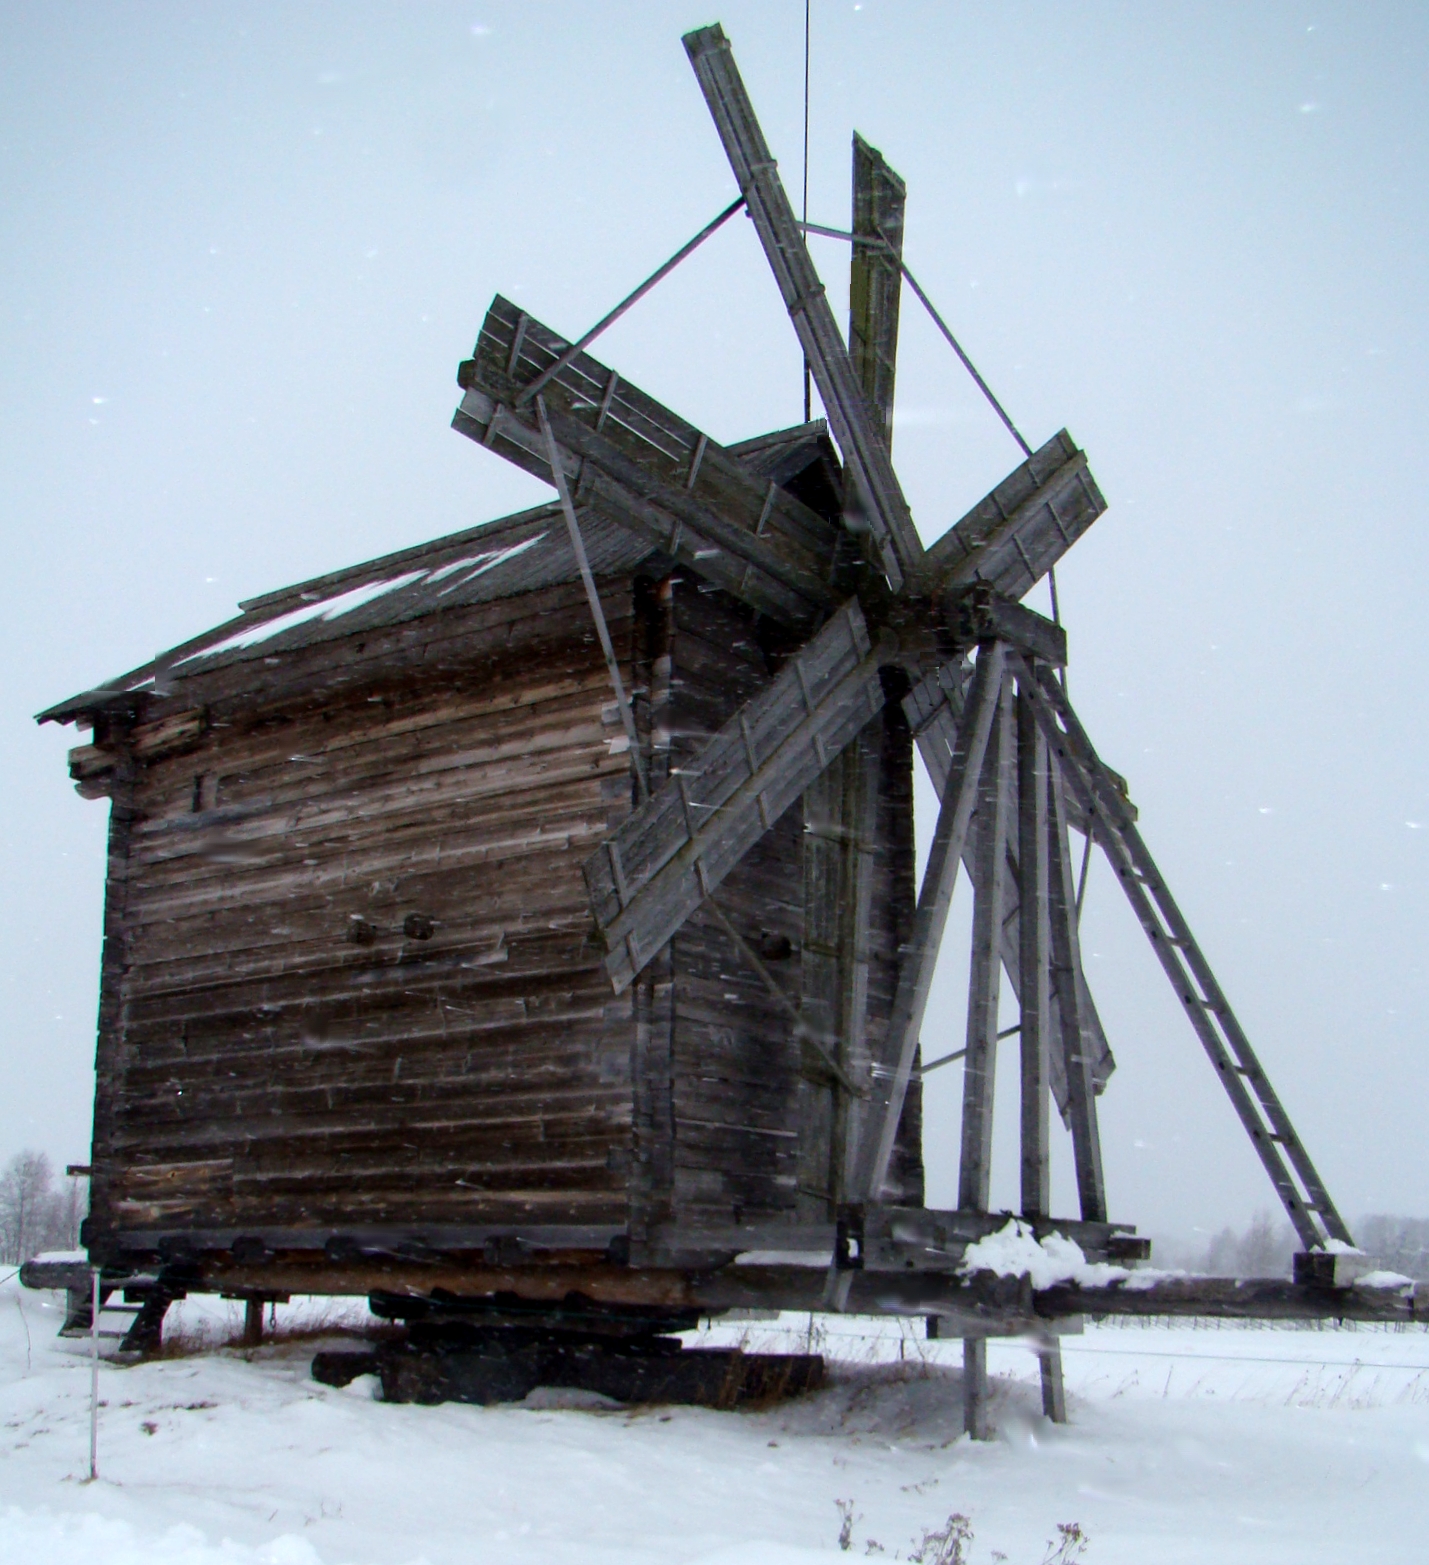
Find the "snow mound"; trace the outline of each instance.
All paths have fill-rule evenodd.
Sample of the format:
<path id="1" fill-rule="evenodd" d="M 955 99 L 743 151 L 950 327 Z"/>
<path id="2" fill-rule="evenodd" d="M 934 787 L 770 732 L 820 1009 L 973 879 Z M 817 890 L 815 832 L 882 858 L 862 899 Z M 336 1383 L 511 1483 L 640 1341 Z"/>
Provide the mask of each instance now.
<path id="1" fill-rule="evenodd" d="M 1133 1274 L 1126 1268 L 1108 1263 L 1089 1263 L 1079 1245 L 1055 1232 L 1038 1241 L 1027 1223 L 1012 1218 L 1001 1230 L 967 1247 L 960 1272 L 967 1275 L 983 1270 L 1001 1276 L 1029 1276 L 1034 1290 L 1042 1290 L 1061 1283 L 1073 1282 L 1081 1286 L 1099 1287 L 1125 1281 Z"/>
<path id="2" fill-rule="evenodd" d="M 1414 1294 L 1416 1286 L 1415 1280 L 1405 1275 L 1389 1270 L 1382 1269 L 1369 1272 L 1355 1279 L 1353 1286 L 1397 1291 L 1406 1296 Z"/>

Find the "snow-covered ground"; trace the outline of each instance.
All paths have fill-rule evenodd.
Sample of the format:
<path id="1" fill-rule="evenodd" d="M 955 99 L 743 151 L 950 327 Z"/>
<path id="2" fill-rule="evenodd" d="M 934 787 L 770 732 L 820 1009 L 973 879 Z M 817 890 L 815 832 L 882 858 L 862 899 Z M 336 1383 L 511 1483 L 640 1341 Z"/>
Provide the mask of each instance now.
<path id="1" fill-rule="evenodd" d="M 1055 1428 L 1040 1418 L 1035 1359 L 1019 1344 L 991 1345 L 997 1441 L 974 1446 L 961 1435 L 959 1347 L 865 1320 L 821 1318 L 812 1333 L 836 1371 L 824 1393 L 762 1413 L 572 1408 L 538 1392 L 523 1408 L 387 1406 L 373 1399 L 372 1379 L 335 1391 L 308 1378 L 314 1340 L 276 1344 L 251 1353 L 214 1347 L 134 1367 L 102 1366 L 98 1483 L 88 1484 L 89 1370 L 86 1343 L 56 1340 L 63 1299 L 0 1284 L 0 1560 L 49 1565 L 476 1565 L 492 1562 L 785 1565 L 837 1556 L 842 1514 L 851 1516 L 850 1552 L 911 1558 L 924 1534 L 961 1512 L 973 1530 L 966 1561 L 1041 1565 L 1059 1523 L 1078 1523 L 1089 1538 L 1085 1565 L 1429 1562 L 1429 1334 L 1423 1330 L 1094 1327 L 1064 1341 L 1071 1424 Z M 217 1340 L 238 1324 L 236 1307 L 193 1300 L 175 1310 L 180 1338 Z M 750 1347 L 803 1345 L 811 1331 L 807 1317 L 715 1330 L 716 1342 L 747 1335 Z M 277 1313 L 280 1327 L 323 1309 L 322 1301 L 301 1301 Z"/>

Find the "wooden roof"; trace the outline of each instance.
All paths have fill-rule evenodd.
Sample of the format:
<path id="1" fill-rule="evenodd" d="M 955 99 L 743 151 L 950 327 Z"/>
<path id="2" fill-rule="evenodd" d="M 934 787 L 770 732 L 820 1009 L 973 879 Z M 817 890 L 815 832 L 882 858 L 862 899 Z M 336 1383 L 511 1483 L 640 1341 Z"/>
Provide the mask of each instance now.
<path id="1" fill-rule="evenodd" d="M 83 722 L 104 711 L 130 704 L 138 695 L 166 693 L 187 675 L 279 654 L 451 609 L 515 596 L 576 579 L 578 570 L 560 508 L 554 502 L 244 601 L 238 616 L 163 653 L 144 666 L 75 695 L 37 714 L 37 722 Z M 834 462 L 822 421 L 756 438 L 730 449 L 760 475 L 784 484 L 817 463 L 827 466 Z M 581 509 L 582 534 L 593 572 L 599 578 L 626 575 L 663 559 L 655 547 L 591 510 Z"/>

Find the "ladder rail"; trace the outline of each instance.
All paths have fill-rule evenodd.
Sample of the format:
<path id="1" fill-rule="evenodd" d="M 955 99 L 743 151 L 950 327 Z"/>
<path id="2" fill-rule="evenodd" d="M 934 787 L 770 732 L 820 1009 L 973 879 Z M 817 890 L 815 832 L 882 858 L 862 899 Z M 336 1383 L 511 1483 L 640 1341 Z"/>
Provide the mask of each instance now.
<path id="1" fill-rule="evenodd" d="M 1092 828 L 1118 875 L 1122 887 L 1245 1128 L 1304 1246 L 1314 1248 L 1327 1238 L 1354 1242 L 1223 992 L 1111 780 L 1060 688 L 1045 669 L 1038 665 L 1029 684 L 1038 718 L 1067 778 L 1087 810 Z"/>

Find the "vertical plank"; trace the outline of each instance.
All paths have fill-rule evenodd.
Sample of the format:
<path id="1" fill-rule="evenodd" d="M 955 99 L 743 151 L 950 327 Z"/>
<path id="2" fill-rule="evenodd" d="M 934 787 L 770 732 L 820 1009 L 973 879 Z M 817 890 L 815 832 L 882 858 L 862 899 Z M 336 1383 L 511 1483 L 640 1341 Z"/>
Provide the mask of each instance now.
<path id="1" fill-rule="evenodd" d="M 882 155 L 855 132 L 853 138 L 853 170 L 852 233 L 887 243 L 894 253 L 855 243 L 851 246 L 849 349 L 856 375 L 879 421 L 885 445 L 891 450 L 895 376 L 902 275 L 898 262 L 902 246 L 906 189 L 904 181 L 888 166 Z"/>
<path id="2" fill-rule="evenodd" d="M 1011 679 L 1004 676 L 1000 681 L 995 719 L 978 785 L 978 829 L 969 996 L 966 1041 L 958 1208 L 987 1211 L 990 1191 L 992 1119 L 995 1078 L 1001 967 L 1001 932 L 1009 818 L 1008 799 L 1013 753 Z"/>
<path id="3" fill-rule="evenodd" d="M 1019 1045 L 1021 1084 L 1021 1210 L 1024 1217 L 1048 1215 L 1050 1199 L 1049 1121 L 1050 974 L 1049 963 L 1047 805 L 1048 759 L 1046 744 L 1027 693 L 1019 692 L 1016 708 L 1018 785 L 1018 953 L 1020 1013 Z"/>
<path id="4" fill-rule="evenodd" d="M 1075 898 L 1075 876 L 1066 819 L 1063 779 L 1060 766 L 1050 767 L 1048 796 L 1049 914 L 1052 971 L 1060 1017 L 1060 1034 L 1068 1100 L 1068 1121 L 1072 1136 L 1081 1214 L 1085 1221 L 1106 1221 L 1106 1203 L 1090 1046 L 1087 1040 Z"/>

